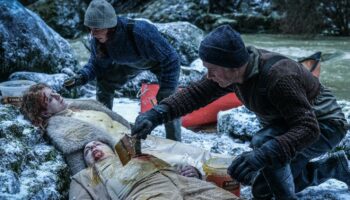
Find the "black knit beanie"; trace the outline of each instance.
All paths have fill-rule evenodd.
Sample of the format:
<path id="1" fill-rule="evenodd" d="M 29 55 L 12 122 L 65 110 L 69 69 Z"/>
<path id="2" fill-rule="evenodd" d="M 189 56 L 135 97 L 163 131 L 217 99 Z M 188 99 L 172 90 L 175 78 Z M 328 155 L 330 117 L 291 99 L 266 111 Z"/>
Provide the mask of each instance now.
<path id="1" fill-rule="evenodd" d="M 228 68 L 238 68 L 242 66 L 249 61 L 249 55 L 246 49 L 243 41 L 240 36 L 240 34 L 234 30 L 228 25 L 224 25 L 215 29 L 207 35 L 201 43 L 199 49 L 199 57 L 204 61 L 213 64 Z"/>

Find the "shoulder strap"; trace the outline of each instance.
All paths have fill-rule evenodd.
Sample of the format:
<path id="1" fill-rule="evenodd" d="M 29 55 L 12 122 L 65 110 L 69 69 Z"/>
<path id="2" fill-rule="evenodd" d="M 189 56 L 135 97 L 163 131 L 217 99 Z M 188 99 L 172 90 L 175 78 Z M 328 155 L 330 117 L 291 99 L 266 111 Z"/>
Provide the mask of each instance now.
<path id="1" fill-rule="evenodd" d="M 259 83 L 258 89 L 259 87 L 259 92 L 263 95 L 267 95 L 267 79 L 268 73 L 270 69 L 273 65 L 279 61 L 288 58 L 286 57 L 281 55 L 277 55 L 268 59 L 264 65 L 260 68 L 259 81 L 258 85 Z"/>
<path id="2" fill-rule="evenodd" d="M 131 42 L 133 46 L 136 51 L 137 55 L 140 55 L 140 52 L 139 51 L 135 40 L 133 31 L 134 27 L 136 21 L 132 19 L 128 19 L 127 28 L 127 32 L 131 39 Z"/>

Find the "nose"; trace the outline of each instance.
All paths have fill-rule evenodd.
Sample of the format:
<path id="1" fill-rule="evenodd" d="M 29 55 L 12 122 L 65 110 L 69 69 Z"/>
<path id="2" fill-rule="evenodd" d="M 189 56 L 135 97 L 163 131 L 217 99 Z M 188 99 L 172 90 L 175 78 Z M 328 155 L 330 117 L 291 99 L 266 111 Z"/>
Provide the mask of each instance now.
<path id="1" fill-rule="evenodd" d="M 52 93 L 52 95 L 56 100 L 57 98 L 57 100 L 61 98 L 61 96 L 57 93 Z"/>

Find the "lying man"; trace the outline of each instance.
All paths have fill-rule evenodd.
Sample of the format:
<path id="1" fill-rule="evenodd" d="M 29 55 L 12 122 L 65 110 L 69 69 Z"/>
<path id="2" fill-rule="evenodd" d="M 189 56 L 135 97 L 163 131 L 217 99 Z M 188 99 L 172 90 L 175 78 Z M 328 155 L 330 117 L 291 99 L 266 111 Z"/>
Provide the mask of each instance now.
<path id="1" fill-rule="evenodd" d="M 134 158 L 123 167 L 119 159 L 108 145 L 98 141 L 92 141 L 85 146 L 84 153 L 84 159 L 88 168 L 73 176 L 70 188 L 69 199 L 157 199 L 161 200 L 174 199 L 218 199 L 222 200 L 227 199 L 240 199 L 232 194 L 212 184 L 195 178 L 191 178 L 179 175 L 177 171 L 173 169 L 164 161 L 150 155 L 144 154 Z"/>

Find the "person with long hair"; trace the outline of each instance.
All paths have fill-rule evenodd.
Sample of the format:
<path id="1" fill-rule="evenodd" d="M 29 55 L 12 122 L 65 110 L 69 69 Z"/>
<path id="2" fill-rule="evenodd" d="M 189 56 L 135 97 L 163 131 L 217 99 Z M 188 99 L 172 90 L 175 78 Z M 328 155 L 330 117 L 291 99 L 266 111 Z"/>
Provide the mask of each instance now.
<path id="1" fill-rule="evenodd" d="M 179 56 L 174 48 L 164 39 L 155 26 L 148 22 L 143 20 L 133 20 L 122 17 L 117 17 L 114 9 L 111 4 L 104 0 L 94 0 L 89 5 L 86 11 L 84 19 L 84 25 L 90 29 L 91 36 L 91 54 L 88 63 L 78 72 L 76 76 L 70 78 L 65 81 L 64 86 L 68 89 L 77 86 L 86 84 L 87 82 L 96 78 L 97 84 L 96 99 L 110 109 L 113 107 L 114 91 L 121 88 L 127 81 L 135 77 L 143 71 L 148 70 L 155 74 L 158 80 L 160 87 L 156 97 L 159 101 L 175 92 L 178 85 L 180 66 Z M 166 134 L 166 138 L 181 142 L 181 126 L 179 118 L 165 124 Z"/>

